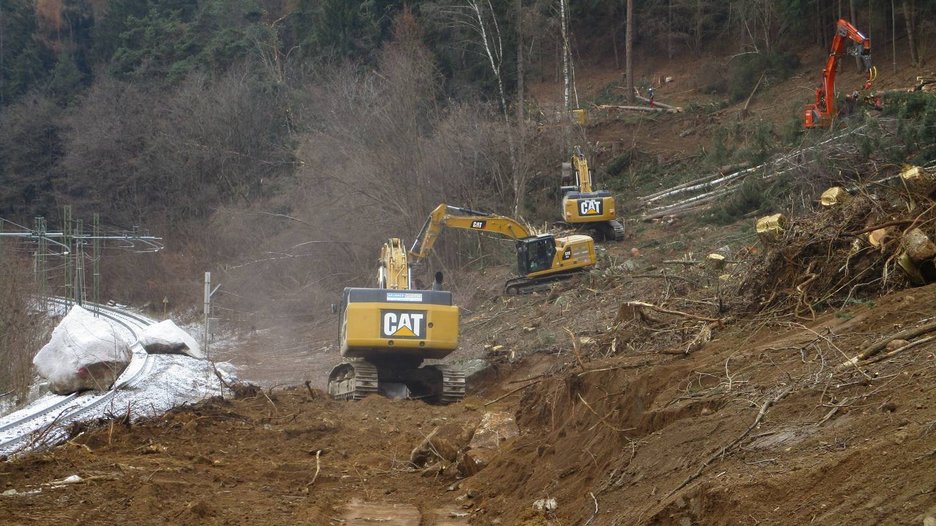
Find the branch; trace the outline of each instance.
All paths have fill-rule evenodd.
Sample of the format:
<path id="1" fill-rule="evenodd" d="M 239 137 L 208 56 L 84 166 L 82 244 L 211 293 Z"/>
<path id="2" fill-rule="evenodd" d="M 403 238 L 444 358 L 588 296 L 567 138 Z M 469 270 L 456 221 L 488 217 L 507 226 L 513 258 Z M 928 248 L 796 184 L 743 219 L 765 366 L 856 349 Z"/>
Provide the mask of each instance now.
<path id="1" fill-rule="evenodd" d="M 638 301 L 633 301 L 629 302 L 626 302 L 626 305 L 632 307 L 644 307 L 659 312 L 667 314 L 675 315 L 695 320 L 720 323 L 722 320 L 719 318 L 714 318 L 696 315 L 679 311 L 667 309 L 644 302 Z"/>

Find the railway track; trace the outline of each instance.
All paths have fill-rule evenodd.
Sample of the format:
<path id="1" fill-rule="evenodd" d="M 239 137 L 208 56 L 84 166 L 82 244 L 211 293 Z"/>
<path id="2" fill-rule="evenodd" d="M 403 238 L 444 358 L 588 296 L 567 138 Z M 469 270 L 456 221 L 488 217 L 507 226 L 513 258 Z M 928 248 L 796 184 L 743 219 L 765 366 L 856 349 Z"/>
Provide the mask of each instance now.
<path id="1" fill-rule="evenodd" d="M 89 391 L 67 395 L 46 395 L 23 409 L 0 418 L 0 455 L 10 455 L 55 444 L 64 438 L 70 424 L 100 415 L 115 399 L 120 392 L 133 388 L 141 383 L 155 370 L 155 359 L 135 342 L 131 348 L 132 357 L 129 364 L 116 380 L 111 390 L 101 393 Z M 97 305 L 99 315 L 120 326 L 128 332 L 129 340 L 136 342 L 142 330 L 156 321 L 145 317 L 103 305 Z M 64 306 L 64 300 L 54 299 L 55 303 Z"/>

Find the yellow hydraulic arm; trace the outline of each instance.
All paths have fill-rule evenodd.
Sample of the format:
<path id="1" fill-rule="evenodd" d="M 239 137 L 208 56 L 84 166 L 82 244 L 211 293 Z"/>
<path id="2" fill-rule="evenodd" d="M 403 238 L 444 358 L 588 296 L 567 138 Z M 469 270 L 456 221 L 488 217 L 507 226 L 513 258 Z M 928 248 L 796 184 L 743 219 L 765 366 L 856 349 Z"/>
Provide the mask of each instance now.
<path id="1" fill-rule="evenodd" d="M 411 289 L 411 275 L 408 263 L 406 250 L 400 238 L 390 238 L 388 242 L 381 246 L 378 275 L 378 288 L 384 289 L 401 290 Z"/>
<path id="2" fill-rule="evenodd" d="M 592 184 L 587 160 L 585 155 L 580 146 L 575 146 L 575 151 L 572 158 L 573 165 L 577 173 L 578 182 L 578 188 L 579 192 L 586 193 L 592 192 Z"/>
<path id="3" fill-rule="evenodd" d="M 496 233 L 516 240 L 527 238 L 533 235 L 529 229 L 514 219 L 499 215 L 476 211 L 470 209 L 450 206 L 443 203 L 437 206 L 430 214 L 417 237 L 409 253 L 413 258 L 424 259 L 430 252 L 443 227 L 448 227 Z"/>

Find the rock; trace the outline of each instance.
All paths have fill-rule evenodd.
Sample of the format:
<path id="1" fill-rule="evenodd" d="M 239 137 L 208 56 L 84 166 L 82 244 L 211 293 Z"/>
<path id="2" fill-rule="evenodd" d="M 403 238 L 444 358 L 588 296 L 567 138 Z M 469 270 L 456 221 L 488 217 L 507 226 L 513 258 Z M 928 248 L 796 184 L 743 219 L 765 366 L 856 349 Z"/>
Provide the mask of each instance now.
<path id="1" fill-rule="evenodd" d="M 924 526 L 936 526 L 936 506 L 933 506 L 924 514 L 923 523 Z"/>
<path id="2" fill-rule="evenodd" d="M 130 343 L 124 335 L 123 330 L 76 305 L 69 312 L 52 333 L 50 340 L 33 358 L 38 374 L 49 380 L 50 390 L 57 394 L 66 394 L 89 389 L 108 390 L 131 359 Z"/>
<path id="3" fill-rule="evenodd" d="M 489 412 L 484 415 L 474 432 L 469 443 L 469 448 L 474 449 L 497 449 L 505 441 L 519 435 L 519 429 L 512 414 L 507 412 Z"/>
<path id="4" fill-rule="evenodd" d="M 465 375 L 467 385 L 470 391 L 475 389 L 482 383 L 492 377 L 496 372 L 489 361 L 482 359 L 472 359 L 458 364 Z"/>
<path id="5" fill-rule="evenodd" d="M 533 502 L 533 511 L 544 512 L 552 512 L 556 510 L 558 506 L 557 502 L 555 498 L 550 498 L 546 499 L 539 499 Z"/>
<path id="6" fill-rule="evenodd" d="M 496 451 L 487 449 L 471 449 L 461 453 L 458 458 L 458 471 L 461 476 L 465 477 L 469 477 L 481 471 L 496 455 Z"/>
<path id="7" fill-rule="evenodd" d="M 199 359 L 206 359 L 205 355 L 194 338 L 170 320 L 165 320 L 145 328 L 139 341 L 149 354 L 182 354 Z"/>
<path id="8" fill-rule="evenodd" d="M 887 351 L 892 351 L 900 348 L 910 343 L 906 340 L 902 339 L 893 339 L 887 343 L 886 348 Z"/>

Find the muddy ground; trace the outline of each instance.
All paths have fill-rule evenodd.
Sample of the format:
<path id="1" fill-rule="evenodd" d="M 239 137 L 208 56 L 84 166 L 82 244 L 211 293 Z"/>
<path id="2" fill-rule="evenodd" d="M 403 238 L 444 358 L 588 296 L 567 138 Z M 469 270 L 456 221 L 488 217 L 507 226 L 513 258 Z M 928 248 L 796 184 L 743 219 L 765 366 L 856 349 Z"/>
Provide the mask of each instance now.
<path id="1" fill-rule="evenodd" d="M 870 344 L 932 320 L 936 311 L 936 285 L 906 289 L 804 320 L 781 312 L 746 313 L 737 307 L 718 309 L 714 274 L 705 270 L 673 272 L 671 279 L 641 279 L 641 270 L 626 272 L 612 268 L 546 293 L 522 297 L 493 297 L 469 305 L 464 318 L 467 345 L 484 351 L 495 367 L 476 379 L 465 402 L 446 407 L 372 397 L 360 402 L 337 402 L 308 387 L 275 387 L 179 409 L 162 418 L 131 424 L 117 420 L 82 428 L 66 446 L 8 461 L 0 472 L 0 513 L 4 524 L 116 523 L 169 524 L 398 524 L 402 525 L 825 524 L 922 524 L 924 514 L 936 504 L 936 406 L 933 402 L 936 342 L 923 344 L 875 363 L 840 366 Z M 496 453 L 473 457 L 468 441 L 483 416 L 492 411 L 515 416 L 520 435 L 501 442 Z M 650 276 L 668 254 L 649 247 L 635 259 Z M 621 309 L 630 300 L 647 301 L 683 314 Z M 435 452 L 413 463 L 412 451 L 431 435 Z M 693 343 L 706 326 L 710 333 L 702 344 Z M 627 244 L 611 250 L 629 254 Z M 79 483 L 60 482 L 78 474 Z"/>

